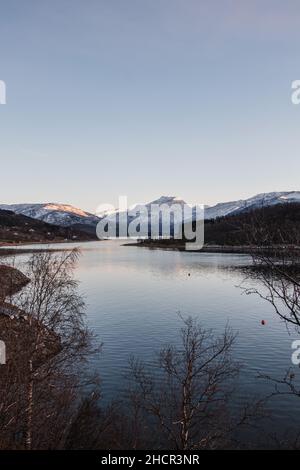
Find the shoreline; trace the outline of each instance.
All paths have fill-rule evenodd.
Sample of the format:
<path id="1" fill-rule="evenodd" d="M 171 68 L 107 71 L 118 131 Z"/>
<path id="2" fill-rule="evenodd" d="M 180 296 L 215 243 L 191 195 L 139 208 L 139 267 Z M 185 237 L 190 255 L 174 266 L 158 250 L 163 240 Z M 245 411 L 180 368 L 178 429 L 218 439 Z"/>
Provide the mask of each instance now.
<path id="1" fill-rule="evenodd" d="M 30 241 L 18 242 L 0 242 L 0 248 L 3 247 L 13 247 L 33 245 L 41 245 L 58 244 L 79 243 L 85 243 L 95 241 L 101 241 L 100 239 L 82 240 L 71 240 L 67 239 L 69 240 L 64 240 L 36 241 L 28 242 Z"/>
<path id="2" fill-rule="evenodd" d="M 205 246 L 200 250 L 186 250 L 184 246 L 171 246 L 157 245 L 157 246 L 149 244 L 133 243 L 129 243 L 127 244 L 123 244 L 122 246 L 146 248 L 152 250 L 175 251 L 179 252 L 194 253 L 213 253 L 236 254 L 242 254 L 249 255 L 253 252 L 253 248 L 251 249 L 243 246 L 239 247 L 221 246 Z"/>
<path id="3" fill-rule="evenodd" d="M 41 242 L 31 242 L 9 243 L 0 243 L 0 257 L 7 256 L 36 253 L 55 252 L 59 252 L 66 251 L 72 249 L 67 247 L 63 248 L 46 248 L 48 247 L 42 248 L 25 248 L 34 245 L 48 245 L 62 244 L 66 245 L 71 244 L 77 244 L 88 243 L 102 240 L 88 240 L 76 241 L 72 240 L 60 241 L 57 240 L 52 242 L 45 241 Z"/>
<path id="4" fill-rule="evenodd" d="M 144 242 L 128 243 L 121 245 L 124 246 L 146 248 L 152 250 L 156 250 L 173 251 L 191 253 L 206 253 L 235 254 L 239 254 L 250 255 L 254 253 L 265 253 L 272 254 L 277 253 L 286 249 L 286 246 L 262 247 L 257 246 L 241 245 L 234 246 L 226 245 L 205 245 L 199 250 L 186 250 L 184 245 L 175 243 L 168 245 L 164 243 L 160 242 L 155 242 Z M 294 249 L 299 250 L 300 254 L 300 247 L 298 246 L 294 247 Z"/>

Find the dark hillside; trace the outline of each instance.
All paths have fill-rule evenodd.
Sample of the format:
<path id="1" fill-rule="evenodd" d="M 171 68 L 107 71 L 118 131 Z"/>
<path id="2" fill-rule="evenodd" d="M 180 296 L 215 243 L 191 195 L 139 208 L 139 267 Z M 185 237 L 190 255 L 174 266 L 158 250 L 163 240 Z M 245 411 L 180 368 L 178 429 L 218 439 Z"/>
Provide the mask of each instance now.
<path id="1" fill-rule="evenodd" d="M 85 233 L 75 228 L 70 227 L 70 228 L 61 227 L 50 224 L 22 215 L 16 214 L 13 212 L 4 210 L 0 210 L 0 243 L 8 243 L 53 242 L 68 240 L 75 240 L 82 241 L 96 239 L 96 235 Z"/>
<path id="2" fill-rule="evenodd" d="M 207 249 L 212 245 L 230 247 L 239 247 L 249 245 L 264 246 L 275 245 L 283 245 L 287 244 L 300 245 L 300 203 L 287 203 L 256 209 L 249 210 L 235 215 L 221 217 L 205 221 L 205 245 Z M 169 239 L 167 240 L 150 240 L 139 241 L 139 245 L 144 246 L 177 249 L 184 249 L 186 240 Z"/>
<path id="3" fill-rule="evenodd" d="M 235 215 L 218 218 L 214 220 L 205 221 L 205 244 L 229 245 L 266 244 L 299 243 L 300 237 L 300 203 L 290 203 L 288 204 L 280 204 L 273 206 L 251 210 Z"/>

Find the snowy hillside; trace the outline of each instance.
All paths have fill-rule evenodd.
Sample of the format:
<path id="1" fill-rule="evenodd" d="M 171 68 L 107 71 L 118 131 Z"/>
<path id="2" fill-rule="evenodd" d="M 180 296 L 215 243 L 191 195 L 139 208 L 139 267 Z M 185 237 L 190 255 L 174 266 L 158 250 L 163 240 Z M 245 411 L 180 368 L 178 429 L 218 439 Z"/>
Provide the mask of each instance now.
<path id="1" fill-rule="evenodd" d="M 253 209 L 261 207 L 265 207 L 282 203 L 293 202 L 300 202 L 300 191 L 294 191 L 292 192 L 280 192 L 262 193 L 246 199 L 242 199 L 228 202 L 222 202 L 212 206 L 205 205 L 205 211 L 204 215 L 206 219 L 213 219 L 217 217 L 227 216 L 226 215 L 239 213 L 246 210 Z M 173 196 L 162 196 L 159 198 L 146 204 L 145 204 L 150 214 L 151 205 L 156 204 L 160 205 L 164 204 L 170 206 L 174 204 L 179 204 L 182 208 L 186 203 L 183 199 Z M 133 207 L 136 212 L 143 205 L 137 204 Z M 115 218 L 116 214 L 121 214 L 117 211 L 110 215 L 111 220 Z"/>
<path id="2" fill-rule="evenodd" d="M 43 204 L 16 204 L 10 205 L 4 204 L 0 205 L 0 209 L 7 210 L 52 224 L 67 227 L 73 225 L 77 225 L 96 226 L 100 219 L 102 218 L 100 214 L 98 216 L 74 207 L 70 205 L 51 203 Z M 267 206 L 291 202 L 300 202 L 300 191 L 291 191 L 287 192 L 280 192 L 262 193 L 247 199 L 220 203 L 213 206 L 205 206 L 205 219 L 211 219 L 227 215 L 239 213 L 246 210 Z M 165 204 L 169 206 L 177 204 L 182 207 L 186 204 L 183 199 L 173 196 L 163 196 L 145 205 L 150 213 L 152 203 L 159 205 Z M 108 218 L 114 219 L 117 214 L 122 214 L 117 210 L 108 215 Z M 134 206 L 135 212 L 142 206 L 139 203 Z M 132 216 L 128 218 L 131 220 L 136 217 Z"/>
<path id="3" fill-rule="evenodd" d="M 13 212 L 46 222 L 52 224 L 62 226 L 68 226 L 76 224 L 96 225 L 99 220 L 99 218 L 94 215 L 69 205 L 59 204 L 47 203 L 45 204 L 28 204 L 0 205 L 0 209 L 13 211 Z"/>
<path id="4" fill-rule="evenodd" d="M 218 204 L 210 207 L 206 207 L 205 212 L 205 218 L 208 219 L 225 216 L 225 215 L 238 213 L 246 210 L 274 205 L 282 203 L 291 202 L 300 202 L 300 191 L 294 191 L 292 192 L 279 192 L 263 193 L 259 194 L 247 199 L 228 202 Z"/>

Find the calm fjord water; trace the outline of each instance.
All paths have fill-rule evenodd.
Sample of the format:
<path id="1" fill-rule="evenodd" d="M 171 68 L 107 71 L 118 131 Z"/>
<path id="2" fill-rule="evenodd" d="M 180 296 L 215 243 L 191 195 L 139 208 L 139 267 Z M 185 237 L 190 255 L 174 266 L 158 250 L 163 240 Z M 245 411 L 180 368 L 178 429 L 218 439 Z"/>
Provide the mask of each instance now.
<path id="1" fill-rule="evenodd" d="M 196 316 L 205 328 L 214 328 L 216 334 L 221 334 L 227 322 L 237 334 L 233 355 L 242 365 L 237 394 L 233 407 L 237 407 L 249 397 L 264 396 L 274 390 L 270 383 L 257 378 L 258 371 L 281 379 L 291 365 L 291 342 L 299 337 L 295 331 L 288 332 L 285 326 L 277 317 L 268 303 L 253 295 L 245 295 L 239 287 L 245 276 L 239 267 L 251 264 L 251 260 L 247 255 L 176 252 L 134 247 L 122 246 L 120 241 L 105 241 L 81 244 L 82 252 L 75 275 L 80 282 L 80 290 L 87 301 L 87 321 L 103 344 L 102 354 L 94 360 L 92 365 L 99 373 L 102 379 L 102 387 L 105 400 L 117 398 L 125 383 L 125 375 L 128 370 L 128 359 L 132 354 L 148 362 L 162 345 L 178 343 L 178 331 L 182 324 L 178 314 Z M 274 399 L 270 406 L 273 417 L 269 430 L 278 430 L 292 426 L 300 422 L 300 399 L 285 396 Z M 261 326 L 262 318 L 267 322 Z"/>

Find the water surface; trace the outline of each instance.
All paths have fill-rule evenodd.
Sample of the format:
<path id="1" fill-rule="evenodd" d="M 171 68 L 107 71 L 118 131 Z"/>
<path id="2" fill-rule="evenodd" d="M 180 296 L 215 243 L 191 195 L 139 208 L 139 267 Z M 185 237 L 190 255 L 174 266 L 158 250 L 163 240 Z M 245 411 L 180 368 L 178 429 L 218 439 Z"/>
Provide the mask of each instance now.
<path id="1" fill-rule="evenodd" d="M 80 290 L 87 301 L 87 321 L 103 344 L 103 353 L 93 361 L 93 366 L 99 373 L 102 379 L 102 386 L 105 400 L 116 398 L 124 387 L 129 355 L 134 355 L 149 362 L 155 351 L 166 344 L 178 342 L 178 331 L 182 323 L 178 314 L 196 316 L 205 328 L 212 328 L 220 335 L 228 322 L 238 335 L 234 349 L 234 356 L 242 365 L 237 396 L 232 406 L 237 409 L 248 397 L 264 396 L 274 390 L 269 382 L 257 379 L 258 371 L 280 378 L 291 365 L 291 342 L 299 337 L 295 331 L 288 332 L 283 323 L 278 319 L 270 305 L 254 295 L 246 296 L 239 287 L 245 278 L 243 272 L 236 268 L 251 264 L 251 259 L 246 255 L 178 252 L 123 246 L 117 241 L 82 243 L 82 252 L 75 275 L 80 282 Z M 273 420 L 268 429 L 276 432 L 300 422 L 300 399 L 285 396 L 274 399 L 271 408 Z M 266 322 L 265 326 L 260 325 L 263 318 Z M 53 247 L 60 248 L 60 244 Z"/>

